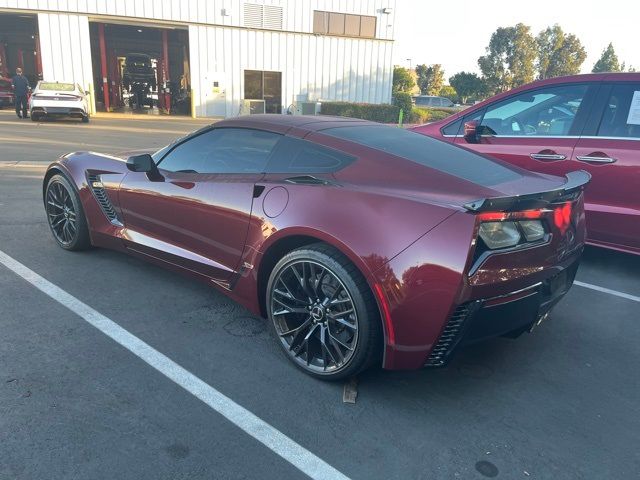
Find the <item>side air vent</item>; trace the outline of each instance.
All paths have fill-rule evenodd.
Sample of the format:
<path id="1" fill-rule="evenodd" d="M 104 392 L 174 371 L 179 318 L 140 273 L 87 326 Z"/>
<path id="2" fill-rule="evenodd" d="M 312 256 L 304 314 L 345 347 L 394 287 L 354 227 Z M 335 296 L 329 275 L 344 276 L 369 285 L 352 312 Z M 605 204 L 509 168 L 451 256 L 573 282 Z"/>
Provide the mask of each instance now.
<path id="1" fill-rule="evenodd" d="M 435 346 L 431 352 L 425 364 L 426 367 L 433 367 L 444 366 L 447 362 L 449 356 L 463 334 L 465 322 L 469 316 L 477 309 L 477 302 L 463 304 L 458 306 L 450 318 Z"/>
<path id="2" fill-rule="evenodd" d="M 89 174 L 87 177 L 90 188 L 101 207 L 102 211 L 109 220 L 109 221 L 115 225 L 122 226 L 122 225 L 112 204 L 108 197 L 101 180 L 100 176 L 96 174 Z"/>

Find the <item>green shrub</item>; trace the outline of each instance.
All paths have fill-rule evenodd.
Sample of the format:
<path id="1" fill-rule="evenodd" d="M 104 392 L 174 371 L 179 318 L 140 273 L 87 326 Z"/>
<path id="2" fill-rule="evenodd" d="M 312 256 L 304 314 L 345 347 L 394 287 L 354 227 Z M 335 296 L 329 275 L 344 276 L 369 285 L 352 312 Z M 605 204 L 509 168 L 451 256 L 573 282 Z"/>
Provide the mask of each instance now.
<path id="1" fill-rule="evenodd" d="M 392 99 L 392 103 L 398 107 L 403 110 L 405 117 L 409 115 L 413 107 L 412 99 L 410 94 L 405 92 L 394 92 Z"/>
<path id="2" fill-rule="evenodd" d="M 398 106 L 386 104 L 371 104 L 343 102 L 322 102 L 321 107 L 321 115 L 327 115 L 349 117 L 368 120 L 383 123 L 397 123 L 400 109 Z"/>
<path id="3" fill-rule="evenodd" d="M 394 124 L 398 122 L 400 108 L 398 105 L 380 104 L 371 104 L 340 102 L 322 102 L 321 109 L 321 115 L 327 115 L 348 117 L 368 120 L 383 123 L 389 123 Z M 423 108 L 413 107 L 406 111 L 403 118 L 403 123 L 412 124 L 416 124 L 430 122 L 440 120 L 447 117 L 457 110 L 442 108 Z"/>
<path id="4" fill-rule="evenodd" d="M 429 122 L 437 121 L 446 118 L 453 113 L 449 110 L 433 108 L 424 108 L 414 107 L 411 112 L 409 116 L 405 117 L 405 123 L 418 124 Z"/>
<path id="5" fill-rule="evenodd" d="M 425 108 L 413 107 L 409 115 L 405 116 L 405 123 L 410 124 L 418 124 L 427 123 L 429 116 L 429 111 Z"/>

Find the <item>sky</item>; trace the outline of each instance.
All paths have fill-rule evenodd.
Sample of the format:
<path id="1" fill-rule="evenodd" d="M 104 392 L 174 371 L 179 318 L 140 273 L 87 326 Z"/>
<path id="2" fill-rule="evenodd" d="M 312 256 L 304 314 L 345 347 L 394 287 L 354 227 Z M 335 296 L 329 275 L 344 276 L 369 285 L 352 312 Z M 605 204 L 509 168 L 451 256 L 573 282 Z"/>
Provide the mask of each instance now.
<path id="1" fill-rule="evenodd" d="M 587 58 L 582 67 L 582 73 L 589 73 L 608 43 L 612 42 L 620 61 L 633 66 L 640 71 L 640 0 L 514 0 L 510 1 L 504 0 L 396 0 L 394 64 L 407 67 L 419 64 L 441 64 L 445 71 L 445 79 L 462 70 L 479 73 L 477 58 L 484 54 L 492 33 L 499 27 L 509 27 L 521 22 L 532 27 L 534 36 L 548 26 L 558 23 L 566 33 L 573 33 L 580 39 L 587 52 Z"/>

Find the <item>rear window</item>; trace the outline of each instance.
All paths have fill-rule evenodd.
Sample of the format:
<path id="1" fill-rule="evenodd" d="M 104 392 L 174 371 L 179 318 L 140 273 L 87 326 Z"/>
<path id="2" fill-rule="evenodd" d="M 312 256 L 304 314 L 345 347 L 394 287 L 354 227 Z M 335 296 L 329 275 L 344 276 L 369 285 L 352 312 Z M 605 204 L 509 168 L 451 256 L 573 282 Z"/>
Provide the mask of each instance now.
<path id="1" fill-rule="evenodd" d="M 40 90 L 57 91 L 75 91 L 75 85 L 66 83 L 59 83 L 41 82 L 38 87 Z"/>
<path id="2" fill-rule="evenodd" d="M 274 152 L 267 168 L 267 173 L 328 173 L 337 171 L 345 167 L 356 159 L 352 156 L 336 150 L 315 144 L 305 140 L 285 136 L 280 141 Z"/>
<path id="3" fill-rule="evenodd" d="M 489 186 L 518 179 L 522 176 L 511 168 L 466 150 L 432 138 L 424 135 L 398 128 L 376 125 L 340 127 L 323 130 L 322 133 L 353 142 L 398 156 L 414 162 L 469 181 L 480 185 Z"/>

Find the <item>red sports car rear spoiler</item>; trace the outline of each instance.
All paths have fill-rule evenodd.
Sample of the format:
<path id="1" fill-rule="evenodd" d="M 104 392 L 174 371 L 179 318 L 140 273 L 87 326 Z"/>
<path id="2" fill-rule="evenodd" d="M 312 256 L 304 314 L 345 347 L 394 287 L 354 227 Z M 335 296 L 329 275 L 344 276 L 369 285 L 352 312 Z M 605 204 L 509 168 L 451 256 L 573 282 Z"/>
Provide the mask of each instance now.
<path id="1" fill-rule="evenodd" d="M 566 181 L 563 185 L 556 189 L 540 192 L 520 195 L 479 199 L 462 205 L 471 212 L 496 211 L 508 211 L 540 208 L 556 202 L 573 200 L 578 197 L 580 193 L 591 179 L 591 175 L 587 172 L 583 170 L 576 170 L 565 175 Z"/>

